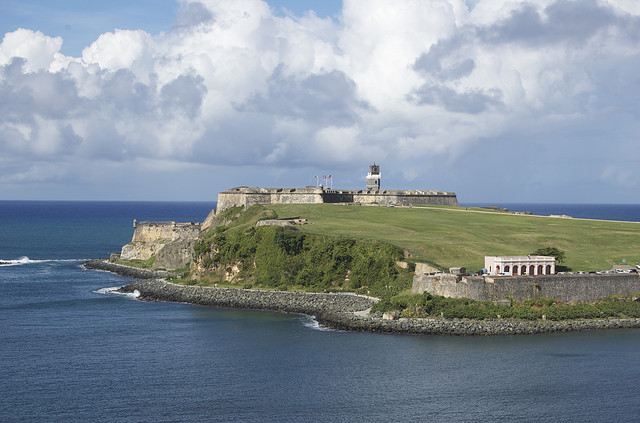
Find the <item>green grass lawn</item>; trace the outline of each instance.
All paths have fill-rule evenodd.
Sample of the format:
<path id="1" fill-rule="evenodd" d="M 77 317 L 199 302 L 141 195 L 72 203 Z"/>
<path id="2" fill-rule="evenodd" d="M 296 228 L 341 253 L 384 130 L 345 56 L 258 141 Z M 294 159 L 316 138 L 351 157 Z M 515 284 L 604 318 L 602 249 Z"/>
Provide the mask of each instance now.
<path id="1" fill-rule="evenodd" d="M 415 261 L 431 261 L 446 267 L 463 266 L 473 272 L 484 266 L 484 256 L 503 255 L 526 255 L 541 247 L 552 246 L 566 252 L 565 266 L 574 271 L 609 269 L 616 264 L 621 264 L 623 257 L 631 265 L 640 260 L 640 224 L 633 222 L 614 222 L 517 215 L 501 212 L 490 212 L 472 209 L 445 207 L 415 207 L 411 208 L 318 204 L 267 205 L 281 218 L 299 217 L 308 219 L 311 224 L 299 227 L 304 231 L 386 240 L 408 250 Z"/>

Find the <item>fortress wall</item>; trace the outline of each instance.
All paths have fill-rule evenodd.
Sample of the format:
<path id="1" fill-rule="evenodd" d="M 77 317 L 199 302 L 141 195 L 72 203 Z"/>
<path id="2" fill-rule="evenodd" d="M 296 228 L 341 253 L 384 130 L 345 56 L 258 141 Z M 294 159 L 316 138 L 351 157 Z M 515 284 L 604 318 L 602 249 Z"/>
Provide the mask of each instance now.
<path id="1" fill-rule="evenodd" d="M 448 193 L 436 194 L 404 194 L 396 191 L 385 194 L 381 193 L 357 193 L 353 195 L 353 201 L 357 203 L 368 204 L 387 204 L 402 205 L 406 204 L 415 205 L 441 205 L 458 206 L 457 198 L 455 194 Z"/>
<path id="2" fill-rule="evenodd" d="M 308 204 L 323 203 L 323 197 L 322 190 L 318 188 L 313 187 L 309 188 L 237 188 L 223 192 L 218 194 L 217 213 L 235 206 L 241 206 L 247 208 L 255 204 L 269 205 L 270 204 Z"/>
<path id="3" fill-rule="evenodd" d="M 220 212 L 225 210 L 236 206 L 240 206 L 244 207 L 246 203 L 246 194 L 242 192 L 221 192 L 218 194 L 217 205 L 217 209 L 216 213 L 220 213 Z"/>
<path id="4" fill-rule="evenodd" d="M 235 206 L 249 207 L 255 204 L 309 204 L 332 203 L 349 203 L 395 205 L 441 205 L 458 206 L 457 196 L 453 193 L 433 191 L 401 190 L 364 191 L 352 190 L 325 190 L 313 187 L 305 188 L 235 188 L 218 194 L 218 206 L 217 213 Z"/>
<path id="5" fill-rule="evenodd" d="M 441 205 L 454 206 L 456 207 L 460 205 L 457 200 L 457 196 L 454 194 L 446 194 L 442 195 L 432 195 L 428 196 L 428 204 L 433 205 Z M 414 202 L 410 204 L 416 205 L 421 203 Z"/>
<path id="6" fill-rule="evenodd" d="M 579 275 L 522 276 L 508 277 L 457 277 L 453 275 L 415 275 L 411 292 L 420 294 L 426 292 L 436 295 L 458 298 L 464 297 L 482 301 L 492 301 L 503 300 L 508 296 L 518 302 L 545 297 L 552 298 L 567 302 L 574 301 L 594 301 L 613 295 L 627 295 L 640 292 L 640 276 L 634 272 L 629 274 Z"/>
<path id="7" fill-rule="evenodd" d="M 242 204 L 245 208 L 245 209 L 250 207 L 256 204 L 261 204 L 263 205 L 268 204 L 272 204 L 272 198 L 270 193 L 248 193 L 244 196 L 246 201 Z"/>
<path id="8" fill-rule="evenodd" d="M 468 298 L 480 300 L 484 293 L 484 289 L 482 277 L 465 277 L 443 273 L 433 275 L 416 275 L 413 280 L 412 293 L 421 294 L 425 292 L 435 295 L 457 298 Z"/>
<path id="9" fill-rule="evenodd" d="M 312 204 L 323 203 L 323 197 L 320 189 L 308 190 L 296 190 L 292 192 L 288 189 L 284 189 L 280 192 L 275 192 L 271 194 L 271 204 Z"/>
<path id="10" fill-rule="evenodd" d="M 326 192 L 322 195 L 322 199 L 324 203 L 354 203 L 354 193 L 347 191 L 329 191 L 331 192 Z"/>

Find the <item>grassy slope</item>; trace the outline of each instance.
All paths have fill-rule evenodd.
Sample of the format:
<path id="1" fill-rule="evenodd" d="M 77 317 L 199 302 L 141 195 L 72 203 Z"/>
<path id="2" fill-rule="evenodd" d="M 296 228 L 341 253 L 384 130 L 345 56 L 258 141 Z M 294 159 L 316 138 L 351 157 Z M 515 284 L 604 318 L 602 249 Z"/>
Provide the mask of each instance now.
<path id="1" fill-rule="evenodd" d="M 277 212 L 279 218 L 300 216 L 308 219 L 312 224 L 301 227 L 305 231 L 327 234 L 337 234 L 386 240 L 409 250 L 417 261 L 430 260 L 446 267 L 465 266 L 472 272 L 484 267 L 484 255 L 525 255 L 541 247 L 553 246 L 566 251 L 565 265 L 575 271 L 608 269 L 625 258 L 629 264 L 640 260 L 640 224 L 633 222 L 611 222 L 515 215 L 498 212 L 467 211 L 463 208 L 437 207 L 393 208 L 382 207 L 348 206 L 326 204 L 310 205 L 276 205 L 268 207 Z"/>

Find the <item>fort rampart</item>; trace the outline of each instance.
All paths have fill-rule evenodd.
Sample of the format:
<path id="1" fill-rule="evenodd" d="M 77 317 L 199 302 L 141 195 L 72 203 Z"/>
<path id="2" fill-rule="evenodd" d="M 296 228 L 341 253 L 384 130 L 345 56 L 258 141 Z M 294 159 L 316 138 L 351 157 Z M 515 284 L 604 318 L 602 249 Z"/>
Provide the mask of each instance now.
<path id="1" fill-rule="evenodd" d="M 261 204 L 265 205 L 274 204 L 304 204 L 323 203 L 323 190 L 315 187 L 307 188 L 235 188 L 219 193 L 217 201 L 217 213 L 232 207 L 239 206 L 247 208 L 255 204 Z"/>
<path id="2" fill-rule="evenodd" d="M 298 188 L 251 188 L 242 187 L 231 189 L 218 194 L 217 213 L 235 206 L 240 206 L 246 208 L 256 204 L 268 205 L 273 204 L 312 204 L 329 203 L 399 205 L 441 205 L 458 206 L 456 193 L 430 190 L 338 190 L 312 187 Z"/>
<path id="3" fill-rule="evenodd" d="M 481 301 L 500 301 L 510 298 L 518 302 L 530 299 L 545 298 L 552 298 L 566 302 L 575 301 L 594 301 L 613 295 L 627 295 L 640 292 L 640 276 L 636 273 L 568 275 L 495 277 L 464 276 L 443 273 L 433 275 L 423 274 L 414 276 L 412 292 L 419 294 L 426 292 L 436 295 L 457 298 L 468 298 Z"/>

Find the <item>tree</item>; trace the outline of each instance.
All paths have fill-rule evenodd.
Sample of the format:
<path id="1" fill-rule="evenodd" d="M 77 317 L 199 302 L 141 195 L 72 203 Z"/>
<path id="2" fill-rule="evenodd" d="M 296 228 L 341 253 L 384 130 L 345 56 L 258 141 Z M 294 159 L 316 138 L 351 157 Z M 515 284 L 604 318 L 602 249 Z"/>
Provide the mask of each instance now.
<path id="1" fill-rule="evenodd" d="M 547 246 L 549 247 L 540 248 L 535 251 L 531 253 L 531 255 L 546 256 L 550 256 L 555 257 L 557 263 L 561 263 L 564 262 L 565 256 L 565 252 L 560 250 L 555 247 Z"/>

